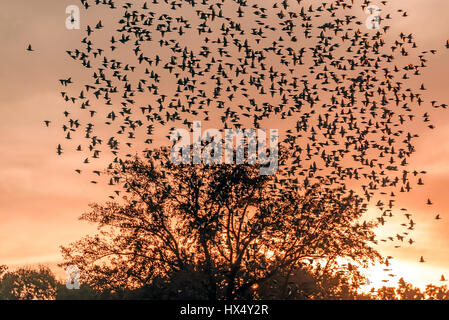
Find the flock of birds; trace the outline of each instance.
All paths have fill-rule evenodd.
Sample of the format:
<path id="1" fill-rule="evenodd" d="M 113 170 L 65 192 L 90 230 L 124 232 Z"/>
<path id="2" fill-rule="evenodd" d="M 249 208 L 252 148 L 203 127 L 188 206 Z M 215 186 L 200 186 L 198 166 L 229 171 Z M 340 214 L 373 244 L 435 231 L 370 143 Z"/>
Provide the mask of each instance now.
<path id="1" fill-rule="evenodd" d="M 436 50 L 420 51 L 413 35 L 401 33 L 397 36 L 391 34 L 387 21 L 393 19 L 394 12 L 386 14 L 388 2 L 382 0 L 381 29 L 367 30 L 360 12 L 370 6 L 370 1 L 338 0 L 321 1 L 289 0 L 263 2 L 247 0 L 155 0 L 138 4 L 107 0 L 81 1 L 86 10 L 94 5 L 111 10 L 123 10 L 119 21 L 108 29 L 109 21 L 101 20 L 86 28 L 81 48 L 66 51 L 69 57 L 80 64 L 92 76 L 76 89 L 71 77 L 60 79 L 62 97 L 69 105 L 63 126 L 65 138 L 70 141 L 80 130 L 88 143 L 75 146 L 77 151 L 89 151 L 85 164 L 100 156 L 105 149 L 113 153 L 113 163 L 122 161 L 122 149 L 129 158 L 144 141 L 143 153 L 151 159 L 154 139 L 164 128 L 180 126 L 191 128 L 194 120 L 221 123 L 223 128 L 245 127 L 264 128 L 288 127 L 282 141 L 289 153 L 282 175 L 276 177 L 274 187 L 284 184 L 295 188 L 319 182 L 324 186 L 322 193 L 340 197 L 348 193 L 361 194 L 365 201 L 364 208 L 374 199 L 381 213 L 377 220 L 382 226 L 392 216 L 397 192 L 410 192 L 414 185 L 422 185 L 425 171 L 409 170 L 407 161 L 415 150 L 413 142 L 419 136 L 407 128 L 419 119 L 432 130 L 428 107 L 447 109 L 447 104 L 424 101 L 425 85 L 418 82 L 421 71 Z M 403 232 L 380 240 L 414 243 L 409 234 L 416 224 L 406 209 L 402 208 L 405 219 Z M 111 128 L 108 135 L 95 132 L 94 128 L 103 124 Z M 399 18 L 407 17 L 407 12 L 398 9 Z M 63 154 L 63 144 L 57 146 L 58 155 Z M 115 186 L 119 182 L 112 177 L 108 183 Z M 45 120 L 44 124 L 50 127 L 51 121 Z M 29 44 L 27 51 L 34 50 Z M 95 170 L 99 177 L 102 172 Z"/>

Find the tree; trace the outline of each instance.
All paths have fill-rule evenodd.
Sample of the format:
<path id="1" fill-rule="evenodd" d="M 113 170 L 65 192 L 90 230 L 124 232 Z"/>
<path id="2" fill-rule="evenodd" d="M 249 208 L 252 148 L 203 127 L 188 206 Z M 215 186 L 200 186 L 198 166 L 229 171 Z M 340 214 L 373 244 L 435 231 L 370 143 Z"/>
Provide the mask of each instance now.
<path id="1" fill-rule="evenodd" d="M 446 285 L 441 286 L 437 286 L 432 284 L 427 285 L 424 291 L 417 287 L 414 287 L 411 283 L 407 283 L 402 277 L 398 283 L 397 287 L 387 287 L 385 286 L 379 289 L 375 295 L 371 295 L 371 299 L 384 300 L 449 300 L 449 293 Z"/>
<path id="2" fill-rule="evenodd" d="M 48 267 L 40 266 L 36 270 L 28 267 L 20 268 L 15 271 L 8 271 L 1 277 L 0 286 L 0 299 L 5 300 L 52 300 L 56 298 L 57 284 L 55 277 Z"/>
<path id="3" fill-rule="evenodd" d="M 427 300 L 449 300 L 449 292 L 446 285 L 440 286 L 440 287 L 433 285 L 430 284 L 426 286 L 426 287 L 424 294 Z"/>
<path id="4" fill-rule="evenodd" d="M 88 300 L 107 299 L 111 299 L 115 297 L 107 294 L 102 294 L 99 292 L 97 292 L 87 285 L 81 284 L 79 289 L 68 289 L 65 282 L 57 284 L 57 290 L 55 300 Z"/>
<path id="5" fill-rule="evenodd" d="M 422 300 L 424 299 L 424 295 L 419 288 L 415 287 L 411 284 L 404 282 L 406 281 L 402 278 L 401 278 L 398 283 L 396 290 L 397 295 L 398 295 L 401 300 Z"/>
<path id="6" fill-rule="evenodd" d="M 87 236 L 67 247 L 61 247 L 65 261 L 63 266 L 77 265 L 81 271 L 82 281 L 99 290 L 119 291 L 125 289 L 136 289 L 150 284 L 157 278 L 173 279 L 186 272 L 197 274 L 194 286 L 200 286 L 208 299 L 233 299 L 251 296 L 252 289 L 281 274 L 289 274 L 308 263 L 331 265 L 339 258 L 350 259 L 364 265 L 379 258 L 379 254 L 369 245 L 369 241 L 375 239 L 372 230 L 375 224 L 359 221 L 364 210 L 360 199 L 352 193 L 336 197 L 343 194 L 317 184 L 306 188 L 293 185 L 290 180 L 282 178 L 282 167 L 277 176 L 260 176 L 257 166 L 239 165 L 175 165 L 170 161 L 168 149 L 155 150 L 151 160 L 146 161 L 136 158 L 124 162 L 109 171 L 113 181 L 122 181 L 127 192 L 121 202 L 109 202 L 104 205 L 92 204 L 92 211 L 82 215 L 81 219 L 98 225 L 99 233 L 94 236 Z"/>
<path id="7" fill-rule="evenodd" d="M 398 297 L 396 293 L 396 288 L 383 286 L 383 287 L 377 290 L 377 294 L 375 296 L 376 299 L 379 300 L 398 300 Z"/>
<path id="8" fill-rule="evenodd" d="M 0 265 L 0 279 L 7 270 L 7 266 L 5 265 Z"/>

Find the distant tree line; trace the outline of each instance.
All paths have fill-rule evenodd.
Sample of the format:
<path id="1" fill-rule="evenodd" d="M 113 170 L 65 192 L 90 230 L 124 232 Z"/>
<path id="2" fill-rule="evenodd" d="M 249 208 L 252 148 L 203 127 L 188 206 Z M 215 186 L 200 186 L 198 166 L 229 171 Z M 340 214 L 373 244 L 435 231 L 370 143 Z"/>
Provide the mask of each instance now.
<path id="1" fill-rule="evenodd" d="M 169 281 L 165 279 L 157 279 L 151 284 L 134 290 L 106 291 L 99 292 L 85 284 L 81 284 L 80 289 L 67 289 L 65 282 L 57 280 L 55 276 L 49 268 L 45 266 L 19 268 L 13 271 L 4 266 L 0 266 L 0 300 L 85 300 L 104 299 L 173 300 L 198 299 L 203 300 L 207 299 L 205 293 L 198 284 L 202 279 L 201 275 L 193 273 L 189 274 L 178 274 Z M 343 300 L 449 300 L 449 289 L 445 286 L 427 285 L 424 291 L 401 279 L 396 287 L 384 287 L 368 292 L 360 292 L 360 283 L 356 284 L 344 273 L 337 273 L 332 276 L 320 277 L 305 269 L 295 271 L 284 286 L 285 278 L 277 277 L 266 283 L 265 285 L 253 288 L 253 299 L 299 300 L 312 299 Z"/>

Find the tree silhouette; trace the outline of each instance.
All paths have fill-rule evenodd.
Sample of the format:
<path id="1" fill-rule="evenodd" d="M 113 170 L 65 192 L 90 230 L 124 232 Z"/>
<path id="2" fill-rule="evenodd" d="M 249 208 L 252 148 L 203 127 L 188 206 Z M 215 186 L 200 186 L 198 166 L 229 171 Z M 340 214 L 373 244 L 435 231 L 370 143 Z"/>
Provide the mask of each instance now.
<path id="1" fill-rule="evenodd" d="M 0 277 L 4 276 L 3 275 L 7 270 L 7 266 L 5 265 L 0 265 Z"/>
<path id="2" fill-rule="evenodd" d="M 113 181 L 123 182 L 127 193 L 120 202 L 109 202 L 104 205 L 92 204 L 92 211 L 82 215 L 81 219 L 97 224 L 100 232 L 94 236 L 88 236 L 62 250 L 65 261 L 64 266 L 74 264 L 80 268 L 82 280 L 98 290 L 119 291 L 125 289 L 136 289 L 150 284 L 157 278 L 176 278 L 180 274 L 195 274 L 195 286 L 200 286 L 208 299 L 235 299 L 251 295 L 252 289 L 281 274 L 289 275 L 296 269 L 313 264 L 323 266 L 323 274 L 340 258 L 346 258 L 364 265 L 379 258 L 379 254 L 368 244 L 375 237 L 371 230 L 376 224 L 359 221 L 364 209 L 361 199 L 350 193 L 346 196 L 336 197 L 332 190 L 317 184 L 300 189 L 282 178 L 282 168 L 276 176 L 261 176 L 256 165 L 174 165 L 170 160 L 168 148 L 154 150 L 151 160 L 142 160 L 137 157 L 109 170 Z"/>
<path id="3" fill-rule="evenodd" d="M 402 277 L 398 283 L 397 287 L 387 287 L 385 286 L 377 290 L 377 292 L 371 291 L 374 293 L 369 296 L 369 299 L 386 300 L 449 300 L 449 293 L 446 285 L 438 286 L 431 284 L 426 286 L 425 290 L 415 287 L 411 283 L 407 283 Z"/>
<path id="4" fill-rule="evenodd" d="M 424 296 L 420 289 L 415 287 L 411 284 L 405 282 L 405 281 L 402 277 L 399 281 L 396 291 L 399 296 L 404 300 L 421 300 L 425 297 Z"/>
<path id="5" fill-rule="evenodd" d="M 440 286 L 440 287 L 433 285 L 427 285 L 425 292 L 426 299 L 431 300 L 449 300 L 449 292 L 446 285 Z"/>
<path id="6" fill-rule="evenodd" d="M 366 280 L 364 276 L 360 274 L 358 270 L 354 269 L 349 272 L 335 272 L 335 269 L 322 272 L 309 266 L 298 269 L 289 274 L 280 274 L 274 278 L 260 286 L 256 293 L 258 298 L 264 299 L 287 300 L 321 299 L 332 300 L 351 300 L 358 299 L 362 296 L 359 291 L 361 285 L 365 284 Z"/>
<path id="7" fill-rule="evenodd" d="M 28 267 L 19 268 L 17 271 L 7 271 L 3 267 L 3 271 L 6 271 L 1 278 L 0 285 L 0 300 L 52 300 L 56 298 L 57 286 L 57 282 L 53 274 L 48 267 L 40 266 L 36 269 Z"/>
<path id="8" fill-rule="evenodd" d="M 79 289 L 68 289 L 65 282 L 60 282 L 57 286 L 56 300 L 84 300 L 111 299 L 115 297 L 108 293 L 104 293 L 98 292 L 93 289 L 87 285 L 82 284 Z"/>

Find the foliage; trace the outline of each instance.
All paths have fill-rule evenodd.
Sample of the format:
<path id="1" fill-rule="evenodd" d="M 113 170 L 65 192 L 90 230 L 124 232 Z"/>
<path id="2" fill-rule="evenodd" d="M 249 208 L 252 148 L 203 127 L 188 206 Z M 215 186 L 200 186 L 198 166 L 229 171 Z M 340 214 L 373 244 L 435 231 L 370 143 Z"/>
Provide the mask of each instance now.
<path id="1" fill-rule="evenodd" d="M 305 262 L 333 262 L 338 258 L 347 258 L 365 265 L 381 257 L 368 243 L 374 239 L 373 223 L 359 221 L 363 212 L 362 201 L 351 193 L 337 197 L 331 189 L 317 184 L 300 188 L 287 182 L 281 183 L 281 173 L 275 176 L 260 176 L 257 166 L 233 165 L 172 165 L 167 149 L 154 150 L 153 160 L 144 161 L 138 158 L 124 162 L 109 172 L 115 181 L 122 181 L 127 192 L 122 202 L 109 202 L 104 205 L 92 204 L 92 211 L 82 215 L 81 219 L 97 224 L 99 231 L 98 235 L 86 237 L 68 247 L 63 247 L 64 266 L 73 264 L 79 267 L 84 281 L 97 290 L 106 291 L 134 290 L 151 284 L 155 279 L 162 278 L 169 279 L 185 272 L 203 274 L 202 285 L 208 299 L 232 299 L 249 296 L 252 286 L 257 286 L 279 274 L 301 268 Z"/>
<path id="2" fill-rule="evenodd" d="M 155 277 L 152 282 L 137 289 L 125 289 L 113 292 L 109 291 L 97 291 L 85 283 L 77 290 L 71 290 L 67 289 L 64 282 L 57 281 L 49 269 L 43 266 L 34 269 L 30 267 L 19 268 L 15 271 L 7 271 L 7 267 L 2 265 L 3 277 L 0 273 L 0 300 L 84 300 L 107 299 L 125 299 L 140 300 L 144 299 L 157 300 L 204 300 L 208 299 L 207 293 L 204 289 L 204 284 L 208 282 L 205 272 L 197 272 L 193 270 L 185 270 L 173 273 L 168 277 Z M 364 278 L 355 268 L 350 272 L 330 272 L 324 273 L 318 268 L 309 265 L 299 269 L 293 270 L 288 274 L 284 273 L 278 273 L 266 281 L 252 287 L 243 298 L 250 299 L 281 300 L 308 300 L 312 299 L 341 300 L 449 300 L 449 291 L 446 285 L 441 286 L 429 285 L 423 291 L 401 278 L 396 287 L 382 287 L 365 294 L 359 290 Z"/>
<path id="3" fill-rule="evenodd" d="M 0 287 L 0 299 L 7 300 L 50 300 L 55 299 L 57 290 L 57 283 L 53 274 L 48 267 L 40 266 L 38 269 L 34 269 L 27 267 L 20 268 L 15 271 L 6 271 L 1 278 Z"/>

